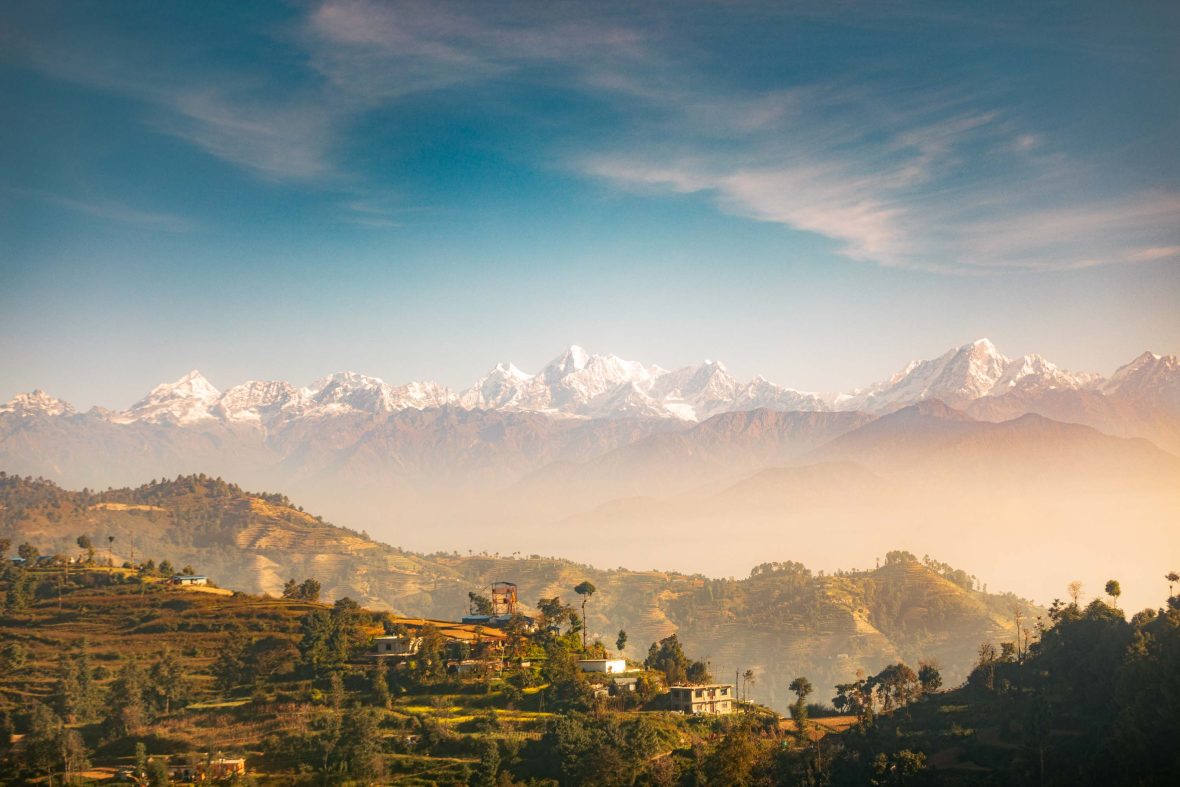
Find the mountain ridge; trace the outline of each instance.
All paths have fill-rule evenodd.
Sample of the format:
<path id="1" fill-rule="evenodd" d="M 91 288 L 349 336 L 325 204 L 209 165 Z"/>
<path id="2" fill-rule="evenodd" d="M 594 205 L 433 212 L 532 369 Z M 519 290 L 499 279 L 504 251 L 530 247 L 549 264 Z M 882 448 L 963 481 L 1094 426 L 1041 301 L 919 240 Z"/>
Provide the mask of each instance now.
<path id="1" fill-rule="evenodd" d="M 987 338 L 951 349 L 934 359 L 911 362 L 887 380 L 851 392 L 827 396 L 782 386 L 758 376 L 746 383 L 735 380 L 722 363 L 711 361 L 669 370 L 571 346 L 532 376 L 504 362 L 461 393 L 427 380 L 395 385 L 356 372 L 336 372 L 301 388 L 285 381 L 247 381 L 220 392 L 195 369 L 172 383 L 162 383 L 124 411 L 92 410 L 118 424 L 139 421 L 193 425 L 206 420 L 268 425 L 300 417 L 319 418 L 355 412 L 379 415 L 405 410 L 452 406 L 542 413 L 561 418 L 650 417 L 700 422 L 716 414 L 767 407 L 780 410 L 885 412 L 928 399 L 940 399 L 954 406 L 967 406 L 982 399 L 1015 394 L 1027 396 L 1056 391 L 1087 391 L 1180 415 L 1180 360 L 1147 352 L 1119 368 L 1109 379 L 1093 373 L 1070 373 L 1034 353 L 1014 359 L 1003 356 Z M 43 393 L 19 395 L 0 408 L 0 413 L 65 413 L 69 406 Z"/>

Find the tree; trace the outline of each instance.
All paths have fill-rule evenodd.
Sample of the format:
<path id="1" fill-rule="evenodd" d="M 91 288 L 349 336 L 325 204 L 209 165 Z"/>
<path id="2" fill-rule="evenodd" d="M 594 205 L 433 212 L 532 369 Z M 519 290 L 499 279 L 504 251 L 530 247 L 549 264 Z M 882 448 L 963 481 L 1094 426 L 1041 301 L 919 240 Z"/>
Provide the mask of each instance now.
<path id="1" fill-rule="evenodd" d="M 110 687 L 105 727 L 112 737 L 126 737 L 138 734 L 148 722 L 147 711 L 144 701 L 144 680 L 136 660 L 128 660 L 123 665 Z"/>
<path id="2" fill-rule="evenodd" d="M 246 661 L 243 676 L 243 682 L 256 683 L 270 679 L 272 676 L 289 674 L 293 671 L 300 654 L 298 649 L 288 638 L 275 636 L 266 636 L 251 643 L 246 650 Z"/>
<path id="3" fill-rule="evenodd" d="M 13 571 L 10 575 L 9 587 L 5 599 L 5 610 L 10 613 L 22 612 L 28 608 L 32 600 L 31 581 L 29 572 L 22 568 Z"/>
<path id="4" fill-rule="evenodd" d="M 1067 587 L 1067 591 L 1074 606 L 1078 606 L 1083 588 L 1083 584 L 1077 580 L 1073 580 Z"/>
<path id="5" fill-rule="evenodd" d="M 385 708 L 389 708 L 392 702 L 392 698 L 387 675 L 387 664 L 383 661 L 379 660 L 374 666 L 371 676 L 371 685 L 374 702 L 378 707 Z"/>
<path id="6" fill-rule="evenodd" d="M 294 599 L 297 595 L 299 587 L 298 583 L 292 578 L 287 580 L 284 584 L 282 592 L 282 598 L 287 599 Z"/>
<path id="7" fill-rule="evenodd" d="M 107 539 L 108 541 L 108 561 L 113 567 L 113 544 L 116 539 L 114 535 L 108 535 Z"/>
<path id="8" fill-rule="evenodd" d="M 420 628 L 418 633 L 420 638 L 419 647 L 411 666 L 415 676 L 419 681 L 428 682 L 439 679 L 445 676 L 445 664 L 444 655 L 445 641 L 439 629 L 430 623 Z"/>
<path id="9" fill-rule="evenodd" d="M 806 728 L 808 719 L 807 698 L 813 691 L 813 686 L 806 677 L 796 677 L 788 686 L 789 690 L 795 693 L 797 699 L 790 707 L 791 718 L 795 721 L 798 735 L 802 741 L 806 734 Z"/>
<path id="10" fill-rule="evenodd" d="M 1169 584 L 1169 597 L 1173 597 L 1173 587 L 1176 582 L 1180 582 L 1180 574 L 1174 571 L 1170 571 L 1165 577 Z M 0 550 L 0 554 L 2 554 L 2 550 Z"/>
<path id="11" fill-rule="evenodd" d="M 586 606 L 589 599 L 597 590 L 595 585 L 588 580 L 582 582 L 575 586 L 574 590 L 578 595 L 582 596 L 582 631 L 583 649 L 585 649 L 587 632 Z"/>
<path id="12" fill-rule="evenodd" d="M 165 760 L 159 757 L 153 757 L 148 760 L 146 767 L 147 784 L 151 787 L 164 787 L 170 783 L 170 777 L 166 762 Z"/>
<path id="13" fill-rule="evenodd" d="M 23 644 L 15 642 L 8 642 L 0 651 L 0 672 L 8 674 L 12 674 L 24 667 L 27 660 L 27 650 Z"/>
<path id="14" fill-rule="evenodd" d="M 756 676 L 753 669 L 746 669 L 742 675 L 744 689 L 743 698 L 744 700 L 748 701 L 749 697 L 749 687 L 756 682 Z"/>
<path id="15" fill-rule="evenodd" d="M 87 564 L 93 564 L 95 550 L 90 536 L 86 535 L 80 535 L 76 540 L 77 545 L 87 552 Z"/>
<path id="16" fill-rule="evenodd" d="M 0 538 L 0 562 L 7 561 L 9 551 L 11 548 L 11 540 L 7 538 Z"/>
<path id="17" fill-rule="evenodd" d="M 321 585 L 319 581 L 313 578 L 308 578 L 300 585 L 298 598 L 305 601 L 314 602 L 319 601 L 321 590 Z"/>
<path id="18" fill-rule="evenodd" d="M 686 673 L 686 679 L 691 684 L 703 684 L 711 682 L 712 678 L 706 662 L 698 660 L 694 660 L 689 663 Z"/>
<path id="19" fill-rule="evenodd" d="M 676 634 L 672 634 L 656 643 L 651 644 L 645 663 L 646 668 L 662 672 L 669 686 L 682 683 L 687 679 L 688 659 L 685 655 Z"/>
<path id="20" fill-rule="evenodd" d="M 897 707 L 902 707 L 918 697 L 920 684 L 917 676 L 912 669 L 900 662 L 886 667 L 872 679 L 885 712 Z"/>
<path id="21" fill-rule="evenodd" d="M 833 700 L 833 704 L 836 709 L 842 712 L 856 715 L 862 725 L 868 725 L 872 723 L 875 715 L 875 709 L 873 697 L 873 685 L 863 677 L 863 673 L 858 672 L 858 679 L 852 683 L 839 684 L 835 687 L 837 692 Z"/>
<path id="22" fill-rule="evenodd" d="M 72 723 L 76 722 L 84 715 L 82 709 L 83 701 L 78 666 L 70 653 L 62 652 L 59 656 L 57 676 L 53 692 L 53 707 L 56 713 L 66 721 Z"/>
<path id="23" fill-rule="evenodd" d="M 732 726 L 704 763 L 704 772 L 710 784 L 742 786 L 751 784 L 754 768 L 758 759 L 758 736 L 749 721 L 742 720 Z"/>
<path id="24" fill-rule="evenodd" d="M 166 651 L 149 669 L 145 687 L 145 694 L 155 711 L 166 714 L 185 700 L 188 695 L 189 687 L 185 672 L 173 653 Z"/>
<path id="25" fill-rule="evenodd" d="M 40 554 L 38 549 L 27 542 L 24 542 L 18 548 L 18 556 L 20 557 L 28 564 L 34 563 Z"/>
<path id="26" fill-rule="evenodd" d="M 58 737 L 63 726 L 62 720 L 46 706 L 38 702 L 32 702 L 27 726 L 28 731 L 23 740 L 25 766 L 36 773 L 53 773 L 57 764 Z"/>
<path id="27" fill-rule="evenodd" d="M 1118 609 L 1118 599 L 1121 594 L 1121 590 L 1120 583 L 1116 580 L 1111 579 L 1106 582 L 1105 589 L 1106 594 L 1112 598 L 1114 607 Z"/>
<path id="28" fill-rule="evenodd" d="M 645 664 L 646 667 L 664 673 L 668 685 L 675 685 L 683 683 L 707 683 L 711 679 L 706 662 L 690 661 L 684 653 L 676 633 L 650 646 Z"/>
<path id="29" fill-rule="evenodd" d="M 560 597 L 538 599 L 537 607 L 540 617 L 539 624 L 542 629 L 559 627 L 562 622 L 568 619 L 571 613 L 575 614 L 572 607 L 561 602 Z"/>
<path id="30" fill-rule="evenodd" d="M 616 641 L 616 648 L 620 655 L 623 653 L 628 639 L 626 630 L 620 629 Z"/>
<path id="31" fill-rule="evenodd" d="M 141 776 L 146 775 L 148 760 L 146 744 L 141 741 L 137 741 L 134 750 L 135 773 Z"/>
<path id="32" fill-rule="evenodd" d="M 31 707 L 27 733 L 24 739 L 24 757 L 26 766 L 35 772 L 51 774 L 59 770 L 63 771 L 69 781 L 69 774 L 84 770 L 88 767 L 86 748 L 80 734 L 75 730 L 67 728 L 62 720 L 42 703 L 34 702 Z"/>
<path id="33" fill-rule="evenodd" d="M 501 761 L 499 747 L 494 739 L 484 738 L 479 741 L 479 765 L 473 783 L 478 787 L 495 787 Z"/>
<path id="34" fill-rule="evenodd" d="M 470 614 L 490 616 L 493 614 L 493 605 L 490 599 L 471 590 L 468 594 Z"/>
<path id="35" fill-rule="evenodd" d="M 338 751 L 341 772 L 353 779 L 364 781 L 371 781 L 383 775 L 382 738 L 379 728 L 379 716 L 372 708 L 356 706 L 346 712 L 340 725 L 340 743 Z"/>
<path id="36" fill-rule="evenodd" d="M 247 665 L 246 653 L 247 643 L 245 632 L 237 627 L 230 630 L 211 669 L 218 689 L 228 692 L 246 681 Z"/>
<path id="37" fill-rule="evenodd" d="M 934 664 L 926 662 L 921 662 L 918 677 L 922 687 L 923 693 L 930 693 L 938 690 L 942 684 L 942 680 L 940 672 Z"/>

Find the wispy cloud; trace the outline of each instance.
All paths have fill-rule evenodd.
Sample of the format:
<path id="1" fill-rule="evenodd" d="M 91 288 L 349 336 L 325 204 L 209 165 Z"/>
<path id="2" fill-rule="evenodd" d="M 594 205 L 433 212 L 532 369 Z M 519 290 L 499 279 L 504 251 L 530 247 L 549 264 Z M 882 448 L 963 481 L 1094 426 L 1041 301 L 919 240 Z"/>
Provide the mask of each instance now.
<path id="1" fill-rule="evenodd" d="M 1173 192 L 1109 193 L 1090 171 L 1049 146 L 1043 134 L 1025 128 L 992 102 L 968 95 L 945 101 L 933 90 L 919 98 L 917 90 L 884 107 L 869 84 L 814 86 L 744 136 L 740 146 L 715 145 L 716 125 L 697 123 L 695 107 L 708 102 L 708 93 L 670 108 L 660 125 L 632 131 L 625 145 L 600 145 L 596 152 L 571 152 L 572 169 L 637 193 L 703 194 L 726 213 L 822 235 L 836 242 L 837 252 L 852 259 L 883 265 L 957 274 L 1066 269 L 1166 258 L 1180 239 L 1180 194 Z"/>
<path id="2" fill-rule="evenodd" d="M 91 201 L 72 198 L 60 195 L 37 191 L 9 189 L 10 193 L 15 193 L 36 199 L 42 202 L 97 218 L 135 225 L 170 232 L 190 232 L 195 226 L 191 220 L 172 214 L 140 210 L 112 200 Z"/>
<path id="3" fill-rule="evenodd" d="M 1050 134 L 1006 107 L 1001 93 L 907 71 L 903 80 L 863 72 L 735 85 L 705 58 L 667 45 L 665 18 L 649 10 L 642 16 L 605 6 L 496 4 L 327 0 L 313 4 L 293 27 L 269 31 L 276 45 L 292 49 L 295 77 L 253 72 L 217 72 L 192 66 L 199 57 L 170 61 L 165 52 L 116 56 L 117 43 L 77 39 L 48 44 L 31 35 L 6 40 L 41 70 L 141 100 L 152 126 L 263 179 L 309 185 L 336 194 L 342 221 L 382 229 L 400 224 L 396 209 L 354 195 L 378 186 L 347 157 L 352 132 L 366 112 L 397 107 L 412 96 L 466 88 L 473 97 L 488 83 L 553 89 L 600 108 L 603 121 L 589 134 L 574 117 L 558 123 L 535 106 L 515 107 L 524 122 L 556 127 L 537 159 L 623 190 L 708 195 L 725 213 L 825 236 L 844 257 L 881 265 L 958 273 L 1059 269 L 1167 258 L 1180 243 L 1180 197 L 1171 191 L 1118 192 L 1064 154 Z M 976 23 L 979 15 L 962 20 L 940 6 L 908 2 L 898 8 L 855 15 L 867 27 Z M 990 34 L 1018 42 L 1026 37 L 1022 25 L 993 20 Z M 829 3 L 793 6 L 796 16 L 832 19 Z"/>

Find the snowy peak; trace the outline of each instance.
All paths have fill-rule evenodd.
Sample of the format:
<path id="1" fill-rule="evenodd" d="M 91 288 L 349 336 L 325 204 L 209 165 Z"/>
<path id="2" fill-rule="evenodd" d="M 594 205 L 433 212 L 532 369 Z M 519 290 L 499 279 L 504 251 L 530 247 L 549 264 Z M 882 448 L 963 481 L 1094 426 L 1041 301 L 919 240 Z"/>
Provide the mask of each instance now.
<path id="1" fill-rule="evenodd" d="M 520 409 L 520 403 L 526 400 L 535 401 L 536 386 L 532 385 L 533 378 L 519 369 L 511 363 L 499 363 L 491 371 L 458 397 L 459 406 L 469 409 Z"/>
<path id="2" fill-rule="evenodd" d="M 174 382 L 158 385 L 145 397 L 135 404 L 127 411 L 115 417 L 118 422 L 138 421 L 188 423 L 216 418 L 210 411 L 220 397 L 220 393 L 198 370 L 193 370 Z"/>
<path id="3" fill-rule="evenodd" d="M 421 382 L 415 381 L 402 386 L 392 387 L 388 389 L 390 403 L 396 410 L 409 409 L 421 410 L 428 408 L 445 406 L 455 403 L 457 397 L 452 390 L 435 382 Z"/>
<path id="4" fill-rule="evenodd" d="M 934 399 L 952 408 L 975 407 L 971 412 L 1016 412 L 1045 400 L 1076 401 L 1062 392 L 1084 392 L 1086 396 L 1111 398 L 1180 416 L 1180 360 L 1146 351 L 1110 377 L 1066 371 L 1036 353 L 1009 359 L 990 340 L 983 338 L 951 349 L 936 358 L 913 361 L 883 382 L 831 398 L 778 385 L 758 376 L 747 382 L 738 381 L 721 362 L 711 360 L 670 370 L 606 354 L 595 354 L 573 344 L 533 375 L 509 363 L 500 363 L 461 395 L 434 382 L 416 381 L 397 386 L 351 370 L 330 374 L 301 389 L 283 381 L 248 381 L 221 393 L 195 369 L 174 382 L 161 384 L 123 413 L 95 410 L 97 416 L 117 423 L 254 424 L 265 430 L 292 420 L 336 417 L 383 418 L 400 411 L 445 407 L 539 413 L 568 418 L 664 418 L 698 422 L 722 413 L 762 409 L 803 412 L 855 410 L 880 415 Z M 0 408 L 0 415 L 67 415 L 75 412 L 71 406 L 40 391 L 19 395 Z"/>
<path id="5" fill-rule="evenodd" d="M 41 389 L 36 389 L 32 392 L 18 394 L 4 405 L 0 406 L 0 414 L 12 414 L 24 417 L 29 417 L 37 415 L 55 416 L 76 414 L 76 410 L 69 403 L 51 396 Z"/>
<path id="6" fill-rule="evenodd" d="M 912 362 L 887 381 L 836 399 L 839 409 L 885 412 L 929 399 L 938 399 L 953 406 L 962 406 L 986 396 L 999 396 L 1016 391 L 1024 393 L 1063 389 L 1074 390 L 1093 384 L 1098 376 L 1090 374 L 1075 374 L 1062 370 L 1038 355 L 1027 355 L 1013 360 L 1000 353 L 990 340 L 983 338 L 953 349 L 934 359 Z"/>
<path id="7" fill-rule="evenodd" d="M 1180 417 L 1180 360 L 1174 355 L 1160 355 L 1150 352 L 1146 352 L 1119 369 L 1101 386 L 1101 391 L 1109 396 L 1156 408 Z"/>
<path id="8" fill-rule="evenodd" d="M 584 369 L 589 362 L 591 357 L 584 348 L 577 345 L 571 345 L 568 349 L 544 367 L 540 375 L 546 382 L 555 382 L 573 373 Z"/>
<path id="9" fill-rule="evenodd" d="M 289 383 L 280 381 L 249 381 L 225 391 L 213 411 L 228 421 L 259 423 L 279 416 L 284 413 L 297 413 L 306 409 L 309 399 L 306 391 L 297 388 Z"/>
<path id="10" fill-rule="evenodd" d="M 355 412 L 374 414 L 390 413 L 408 409 L 419 409 L 442 406 L 453 402 L 455 397 L 449 389 L 432 382 L 413 382 L 400 386 L 392 386 L 378 378 L 352 372 L 340 372 L 314 382 L 309 391 L 312 408 L 308 413 L 322 416 Z"/>

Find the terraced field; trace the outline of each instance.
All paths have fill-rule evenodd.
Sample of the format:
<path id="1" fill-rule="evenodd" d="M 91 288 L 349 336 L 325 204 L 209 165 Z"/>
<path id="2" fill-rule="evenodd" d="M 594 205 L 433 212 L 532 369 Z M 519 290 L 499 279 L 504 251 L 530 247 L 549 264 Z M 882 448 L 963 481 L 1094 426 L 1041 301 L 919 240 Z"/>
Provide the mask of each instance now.
<path id="1" fill-rule="evenodd" d="M 720 677 L 754 669 L 753 697 L 785 711 L 788 700 L 785 687 L 795 676 L 808 675 L 826 700 L 829 686 L 852 679 L 858 670 L 873 673 L 894 660 L 938 662 L 949 684 L 961 679 L 981 643 L 1014 640 L 1016 609 L 1028 627 L 1040 611 L 1017 599 L 980 592 L 943 567 L 903 556 L 872 570 L 819 577 L 794 564 L 735 581 L 656 571 L 603 570 L 555 558 L 448 554 L 418 555 L 373 541 L 362 534 L 325 523 L 279 496 L 251 494 L 220 480 L 192 476 L 133 489 L 84 494 L 61 490 L 49 483 L 8 478 L 0 486 L 0 536 L 33 543 L 44 553 L 77 554 L 76 536 L 87 534 L 119 563 L 133 556 L 193 565 L 224 587 L 278 596 L 287 579 L 317 578 L 327 600 L 348 596 L 365 606 L 402 615 L 455 620 L 467 611 L 469 591 L 484 592 L 495 581 L 513 581 L 519 586 L 522 611 L 532 612 L 538 599 L 559 596 L 568 604 L 580 602 L 572 587 L 587 579 L 598 588 L 586 605 L 589 634 L 612 650 L 619 630 L 628 632 L 627 656 L 642 659 L 651 643 L 674 633 Z"/>

